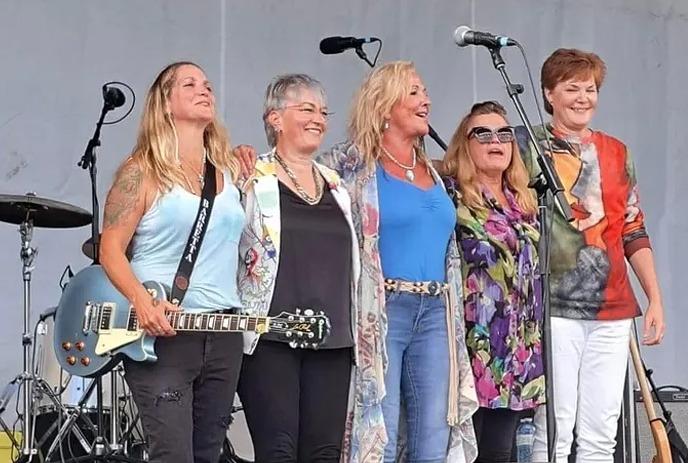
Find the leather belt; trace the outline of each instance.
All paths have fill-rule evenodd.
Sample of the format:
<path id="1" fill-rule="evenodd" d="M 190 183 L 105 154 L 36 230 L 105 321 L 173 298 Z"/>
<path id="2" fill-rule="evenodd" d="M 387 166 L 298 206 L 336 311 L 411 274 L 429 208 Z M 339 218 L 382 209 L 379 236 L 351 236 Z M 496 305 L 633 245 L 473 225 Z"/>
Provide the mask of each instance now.
<path id="1" fill-rule="evenodd" d="M 416 281 L 416 282 L 401 280 L 386 278 L 384 281 L 384 287 L 386 291 L 401 292 L 405 292 L 419 294 L 425 294 L 433 296 L 437 296 L 445 293 L 449 290 L 449 285 L 440 281 Z"/>

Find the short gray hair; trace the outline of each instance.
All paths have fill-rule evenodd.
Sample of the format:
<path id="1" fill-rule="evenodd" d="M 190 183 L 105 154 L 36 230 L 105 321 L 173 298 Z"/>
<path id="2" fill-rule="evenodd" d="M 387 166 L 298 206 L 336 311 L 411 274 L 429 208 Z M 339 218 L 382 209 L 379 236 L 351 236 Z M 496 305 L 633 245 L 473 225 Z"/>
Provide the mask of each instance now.
<path id="1" fill-rule="evenodd" d="M 263 119 L 265 131 L 268 143 L 271 148 L 275 147 L 277 143 L 277 133 L 273 126 L 268 122 L 268 116 L 271 112 L 283 109 L 290 98 L 289 93 L 295 91 L 308 90 L 319 93 L 324 103 L 326 100 L 326 96 L 324 88 L 320 82 L 307 74 L 285 74 L 274 77 L 266 89 L 264 104 Z"/>

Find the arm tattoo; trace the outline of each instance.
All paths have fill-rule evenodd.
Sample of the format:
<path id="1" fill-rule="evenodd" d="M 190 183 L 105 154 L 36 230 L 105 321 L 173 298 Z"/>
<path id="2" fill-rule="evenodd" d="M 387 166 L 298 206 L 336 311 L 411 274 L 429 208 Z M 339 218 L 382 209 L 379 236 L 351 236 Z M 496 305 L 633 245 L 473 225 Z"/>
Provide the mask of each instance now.
<path id="1" fill-rule="evenodd" d="M 138 201 L 143 181 L 143 175 L 141 169 L 135 164 L 130 162 L 121 169 L 108 195 L 104 210 L 104 228 L 121 224 L 131 213 Z"/>

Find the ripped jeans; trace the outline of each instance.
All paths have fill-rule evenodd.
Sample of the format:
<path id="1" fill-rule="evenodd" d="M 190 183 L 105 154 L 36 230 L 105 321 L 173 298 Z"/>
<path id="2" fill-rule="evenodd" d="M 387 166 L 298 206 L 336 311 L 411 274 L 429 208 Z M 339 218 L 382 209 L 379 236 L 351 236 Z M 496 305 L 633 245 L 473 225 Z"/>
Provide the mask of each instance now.
<path id="1" fill-rule="evenodd" d="M 132 361 L 128 359 L 124 360 L 125 375 L 141 417 L 148 444 L 151 463 L 217 463 L 228 424 L 242 360 L 242 333 L 187 333 L 168 338 L 157 338 L 154 346 L 159 360 L 154 363 Z"/>

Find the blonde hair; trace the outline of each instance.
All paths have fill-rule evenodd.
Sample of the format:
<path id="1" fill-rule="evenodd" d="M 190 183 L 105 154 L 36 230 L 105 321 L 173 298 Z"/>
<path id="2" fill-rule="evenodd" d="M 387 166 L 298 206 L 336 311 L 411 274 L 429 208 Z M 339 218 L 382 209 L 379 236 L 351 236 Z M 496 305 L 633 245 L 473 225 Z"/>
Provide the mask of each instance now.
<path id="1" fill-rule="evenodd" d="M 386 64 L 372 71 L 359 88 L 354 97 L 348 124 L 348 132 L 350 140 L 356 145 L 366 164 L 371 165 L 381 156 L 381 145 L 385 122 L 385 116 L 391 112 L 393 106 L 405 98 L 408 93 L 411 75 L 417 72 L 413 63 L 408 61 L 395 61 Z M 418 138 L 415 144 L 417 154 L 423 162 L 427 163 L 422 136 Z"/>
<path id="2" fill-rule="evenodd" d="M 152 181 L 160 192 L 167 192 L 175 185 L 185 185 L 185 181 L 178 158 L 178 141 L 173 119 L 169 111 L 169 98 L 176 79 L 177 70 L 182 66 L 189 65 L 203 69 L 193 62 L 181 61 L 166 66 L 157 76 L 146 95 L 136 144 L 130 157 L 142 170 L 144 175 Z M 234 182 L 238 178 L 239 168 L 238 161 L 232 156 L 228 132 L 216 116 L 205 128 L 203 136 L 208 158 L 217 169 L 230 171 Z"/>
<path id="3" fill-rule="evenodd" d="M 442 163 L 442 173 L 455 179 L 457 183 L 458 189 L 462 196 L 461 202 L 471 210 L 482 210 L 486 208 L 478 180 L 476 167 L 470 155 L 468 128 L 473 117 L 482 115 L 497 114 L 507 120 L 506 111 L 502 105 L 493 101 L 488 101 L 474 104 L 468 114 L 462 119 L 453 135 Z M 512 152 L 511 161 L 503 175 L 504 185 L 514 193 L 516 202 L 523 212 L 533 215 L 537 212 L 536 200 L 533 191 L 528 187 L 529 176 L 520 154 L 516 139 L 512 143 Z"/>

